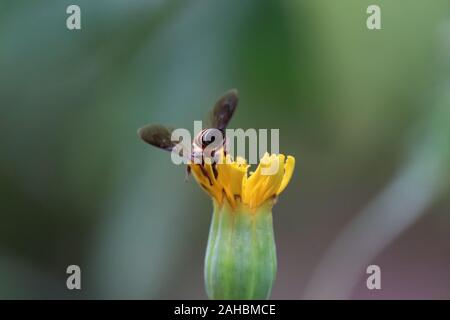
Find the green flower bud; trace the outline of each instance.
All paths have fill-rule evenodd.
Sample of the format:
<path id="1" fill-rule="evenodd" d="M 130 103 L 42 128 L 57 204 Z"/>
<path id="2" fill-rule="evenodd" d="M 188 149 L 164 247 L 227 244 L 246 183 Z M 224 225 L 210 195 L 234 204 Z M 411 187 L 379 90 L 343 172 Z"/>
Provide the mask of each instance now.
<path id="1" fill-rule="evenodd" d="M 271 212 L 273 201 L 268 201 L 260 207 L 252 209 L 240 202 L 233 209 L 226 201 L 220 205 L 214 200 L 214 210 L 210 229 L 205 261 L 204 277 L 207 295 L 211 299 L 265 299 L 269 298 L 276 273 L 276 253 Z"/>

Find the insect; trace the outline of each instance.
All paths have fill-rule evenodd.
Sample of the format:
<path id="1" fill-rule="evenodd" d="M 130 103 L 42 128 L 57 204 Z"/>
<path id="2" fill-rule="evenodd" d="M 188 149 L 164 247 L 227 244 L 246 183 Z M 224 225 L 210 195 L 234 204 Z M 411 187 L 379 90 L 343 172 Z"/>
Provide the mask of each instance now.
<path id="1" fill-rule="evenodd" d="M 210 153 L 214 156 L 214 152 L 222 148 L 226 151 L 225 130 L 229 123 L 233 115 L 238 103 L 238 93 L 236 89 L 232 89 L 223 95 L 216 103 L 210 113 L 208 127 L 199 132 L 194 138 L 192 142 L 191 155 L 189 155 L 192 162 L 198 155 L 203 155 L 203 152 L 207 146 L 214 142 L 214 136 L 218 129 L 222 135 L 222 144 Z M 171 152 L 180 141 L 172 141 L 171 137 L 173 129 L 160 125 L 146 125 L 138 130 L 138 134 L 143 141 L 158 148 Z M 191 173 L 189 165 L 187 168 L 187 174 Z M 203 157 L 201 161 L 203 162 Z"/>

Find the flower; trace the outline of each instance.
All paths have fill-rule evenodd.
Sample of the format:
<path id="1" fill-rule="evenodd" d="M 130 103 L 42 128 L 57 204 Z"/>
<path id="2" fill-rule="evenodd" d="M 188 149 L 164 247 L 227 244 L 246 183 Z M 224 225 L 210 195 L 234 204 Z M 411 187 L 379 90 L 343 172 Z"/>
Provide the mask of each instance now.
<path id="1" fill-rule="evenodd" d="M 205 285 L 207 294 L 210 299 L 267 299 L 270 295 L 277 269 L 276 252 L 272 219 L 272 208 L 278 196 L 287 186 L 292 176 L 296 160 L 291 156 L 265 154 L 255 172 L 248 176 L 249 165 L 241 157 L 234 162 L 228 154 L 225 158 L 222 150 L 219 155 L 219 161 L 215 164 L 205 160 L 203 164 L 190 164 L 190 169 L 198 183 L 213 199 L 214 208 L 206 252 L 204 270 Z"/>
<path id="2" fill-rule="evenodd" d="M 233 161 L 230 155 L 226 155 L 225 160 L 222 152 L 220 158 L 217 164 L 206 161 L 202 164 L 189 164 L 192 173 L 197 181 L 204 190 L 221 206 L 226 200 L 234 210 L 237 207 L 239 202 L 253 210 L 257 208 L 268 201 L 275 200 L 278 195 L 286 188 L 292 176 L 295 165 L 295 158 L 291 156 L 280 155 L 266 153 L 261 160 L 255 172 L 248 176 L 248 170 L 249 166 L 243 158 L 238 157 L 237 161 Z"/>

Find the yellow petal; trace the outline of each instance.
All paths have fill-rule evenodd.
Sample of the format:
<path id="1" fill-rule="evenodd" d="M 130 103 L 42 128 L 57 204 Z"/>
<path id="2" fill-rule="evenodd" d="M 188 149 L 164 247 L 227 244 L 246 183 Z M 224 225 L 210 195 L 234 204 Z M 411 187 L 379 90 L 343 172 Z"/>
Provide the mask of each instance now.
<path id="1" fill-rule="evenodd" d="M 245 196 L 244 200 L 252 209 L 260 205 L 271 197 L 276 196 L 277 192 L 280 187 L 283 178 L 284 168 L 284 155 L 276 155 L 274 154 L 270 156 L 267 153 L 261 160 L 254 174 L 249 177 L 245 187 Z M 271 168 L 275 168 L 276 165 L 276 172 L 271 172 Z"/>
<path id="2" fill-rule="evenodd" d="M 263 164 L 267 163 L 270 161 L 270 157 L 268 153 L 265 153 L 263 157 L 262 159 L 261 157 L 260 163 L 255 171 L 247 178 L 243 192 L 243 202 L 249 204 L 253 202 L 252 199 L 254 199 L 255 195 L 259 190 L 260 185 L 259 187 L 258 185 L 261 174 L 261 169 Z"/>
<path id="3" fill-rule="evenodd" d="M 235 196 L 241 197 L 242 191 L 242 187 L 244 176 L 246 177 L 247 173 L 247 165 L 239 165 L 231 160 L 230 156 L 227 154 L 226 162 L 222 164 L 217 164 L 218 175 L 218 179 L 220 182 L 222 187 L 226 194 L 227 198 L 232 206 L 232 207 L 236 207 Z"/>
<path id="4" fill-rule="evenodd" d="M 206 164 L 203 166 L 200 164 L 194 164 L 190 165 L 192 174 L 197 181 L 203 188 L 203 189 L 218 201 L 221 202 L 223 196 L 222 189 L 215 179 L 212 170 L 212 168 L 208 168 Z"/>
<path id="5" fill-rule="evenodd" d="M 291 156 L 288 156 L 286 162 L 284 166 L 284 175 L 280 186 L 277 192 L 277 195 L 284 191 L 290 181 L 293 174 L 294 169 L 295 165 L 295 158 Z"/>
<path id="6" fill-rule="evenodd" d="M 281 154 L 277 156 L 279 157 L 274 157 L 273 163 L 271 164 L 277 163 L 277 172 L 271 175 L 267 177 L 270 177 L 266 181 L 265 193 L 264 193 L 262 201 L 264 201 L 272 197 L 277 195 L 277 191 L 278 191 L 281 185 L 283 179 L 284 173 L 284 164 L 285 156 Z"/>

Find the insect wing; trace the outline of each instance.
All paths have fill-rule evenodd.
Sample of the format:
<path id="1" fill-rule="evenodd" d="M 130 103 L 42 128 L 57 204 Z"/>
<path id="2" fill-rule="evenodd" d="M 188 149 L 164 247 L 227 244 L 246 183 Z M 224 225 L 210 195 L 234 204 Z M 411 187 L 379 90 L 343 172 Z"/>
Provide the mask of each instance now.
<path id="1" fill-rule="evenodd" d="M 168 151 L 172 151 L 175 146 L 176 146 L 177 142 L 171 140 L 171 136 L 173 130 L 163 126 L 159 125 L 148 125 L 143 127 L 138 130 L 138 134 L 142 140 L 149 144 L 154 146 Z"/>
<path id="2" fill-rule="evenodd" d="M 210 121 L 211 123 L 211 127 L 221 130 L 225 129 L 230 121 L 237 106 L 238 102 L 238 93 L 236 89 L 233 89 L 229 91 L 222 97 L 217 101 L 211 113 L 211 117 Z"/>

